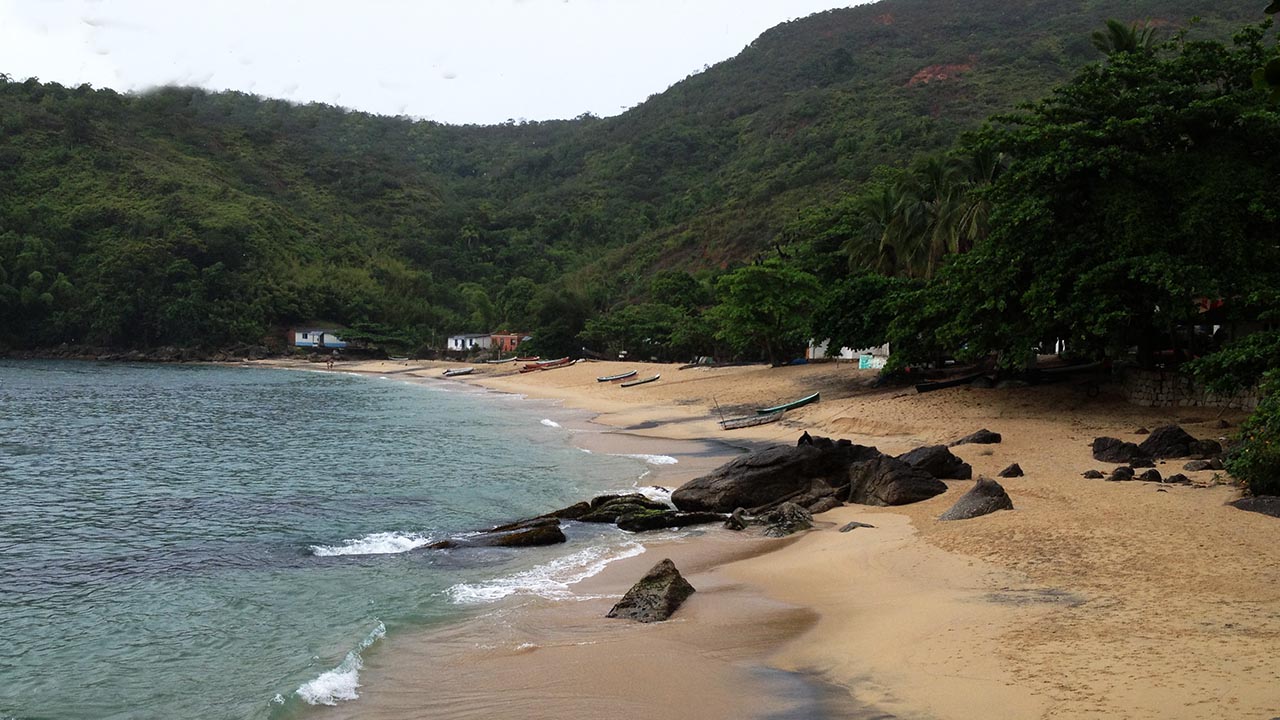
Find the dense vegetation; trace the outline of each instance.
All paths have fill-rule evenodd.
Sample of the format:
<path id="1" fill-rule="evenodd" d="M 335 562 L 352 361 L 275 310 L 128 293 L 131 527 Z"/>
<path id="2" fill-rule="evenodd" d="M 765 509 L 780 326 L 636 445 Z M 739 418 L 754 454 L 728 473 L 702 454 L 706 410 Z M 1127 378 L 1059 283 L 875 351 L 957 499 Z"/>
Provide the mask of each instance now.
<path id="1" fill-rule="evenodd" d="M 820 218 L 828 206 L 876 179 L 879 165 L 900 167 L 919 152 L 943 149 L 991 113 L 1042 94 L 1097 55 L 1089 35 L 1111 16 L 1177 25 L 1198 12 L 1207 18 L 1193 32 L 1212 37 L 1258 13 L 1252 2 L 1049 2 L 888 0 L 874 5 L 823 13 L 771 29 L 733 58 L 691 77 L 616 118 L 459 127 L 366 115 L 321 105 L 298 106 L 244 95 L 172 88 L 141 96 L 0 77 L 0 317 L 0 344 L 23 347 L 73 343 L 137 348 L 165 344 L 214 346 L 274 336 L 291 323 L 319 320 L 338 323 L 403 347 L 442 343 L 444 333 L 508 328 L 534 330 L 548 351 L 575 346 L 587 322 L 617 308 L 653 301 L 631 315 L 691 317 L 690 311 L 650 292 L 655 272 L 676 271 L 714 291 L 715 276 L 797 236 L 796 217 Z M 656 343 L 653 352 L 673 356 L 743 347 L 707 332 L 694 312 L 678 346 Z M 937 254 L 891 260 L 937 265 Z"/>

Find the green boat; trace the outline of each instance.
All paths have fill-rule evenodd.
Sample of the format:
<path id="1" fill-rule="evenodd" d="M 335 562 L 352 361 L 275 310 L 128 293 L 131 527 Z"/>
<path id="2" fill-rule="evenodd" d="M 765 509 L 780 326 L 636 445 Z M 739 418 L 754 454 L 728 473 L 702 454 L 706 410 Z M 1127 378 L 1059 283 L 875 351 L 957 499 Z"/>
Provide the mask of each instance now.
<path id="1" fill-rule="evenodd" d="M 661 375 L 655 375 L 653 376 L 628 382 L 621 383 L 620 387 L 626 388 L 653 382 L 659 379 Z"/>
<path id="2" fill-rule="evenodd" d="M 790 410 L 818 401 L 820 394 L 818 391 L 810 395 L 791 402 L 769 408 L 757 409 L 756 412 L 759 415 L 766 415 L 782 411 Z"/>

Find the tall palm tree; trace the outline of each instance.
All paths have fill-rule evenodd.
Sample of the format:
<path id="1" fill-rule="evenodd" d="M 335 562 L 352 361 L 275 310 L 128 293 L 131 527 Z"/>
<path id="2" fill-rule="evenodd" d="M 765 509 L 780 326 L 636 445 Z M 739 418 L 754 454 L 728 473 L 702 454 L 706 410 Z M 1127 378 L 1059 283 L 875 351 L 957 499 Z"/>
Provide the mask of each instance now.
<path id="1" fill-rule="evenodd" d="M 1156 28 L 1144 23 L 1141 27 L 1136 22 L 1128 26 L 1114 19 L 1108 19 L 1106 23 L 1106 29 L 1093 32 L 1092 37 L 1092 44 L 1101 52 L 1109 56 L 1122 53 L 1150 52 L 1154 45 L 1156 40 Z"/>

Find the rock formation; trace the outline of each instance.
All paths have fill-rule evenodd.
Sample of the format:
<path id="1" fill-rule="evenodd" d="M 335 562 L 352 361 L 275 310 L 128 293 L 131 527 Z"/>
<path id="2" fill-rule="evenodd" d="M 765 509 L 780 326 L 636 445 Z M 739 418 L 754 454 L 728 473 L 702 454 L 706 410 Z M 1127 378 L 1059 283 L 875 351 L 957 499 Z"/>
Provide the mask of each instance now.
<path id="1" fill-rule="evenodd" d="M 974 518 L 1000 510 L 1013 510 L 1013 504 L 1002 486 L 997 482 L 988 478 L 980 477 L 972 489 L 964 495 L 948 510 L 940 516 L 938 520 L 960 520 Z"/>
<path id="2" fill-rule="evenodd" d="M 664 559 L 647 572 L 607 614 L 607 617 L 630 619 L 646 623 L 663 621 L 669 618 L 696 589 L 683 577 L 670 559 Z"/>

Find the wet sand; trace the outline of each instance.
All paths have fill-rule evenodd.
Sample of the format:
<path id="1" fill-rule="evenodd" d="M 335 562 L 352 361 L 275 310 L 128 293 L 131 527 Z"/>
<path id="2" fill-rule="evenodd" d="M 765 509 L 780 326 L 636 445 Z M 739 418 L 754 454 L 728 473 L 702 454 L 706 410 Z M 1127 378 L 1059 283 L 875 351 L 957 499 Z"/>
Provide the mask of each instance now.
<path id="1" fill-rule="evenodd" d="M 1196 408 L 1144 409 L 1073 386 L 995 390 L 957 388 L 919 396 L 909 389 L 873 389 L 873 374 L 844 365 L 678 369 L 633 363 L 588 363 L 521 376 L 512 369 L 480 367 L 467 381 L 596 413 L 596 421 L 625 431 L 599 434 L 592 442 L 658 443 L 710 438 L 745 447 L 794 440 L 804 430 L 872 445 L 891 453 L 954 439 L 983 427 L 1003 433 L 1003 443 L 954 448 L 978 473 L 990 476 L 1017 461 L 1027 476 L 1002 480 L 1017 509 L 969 521 L 946 523 L 935 520 L 972 483 L 952 480 L 947 494 L 901 509 L 845 506 L 818 517 L 823 526 L 794 540 L 771 542 L 709 529 L 704 536 L 653 546 L 644 555 L 617 563 L 578 589 L 590 600 L 505 607 L 448 640 L 392 640 L 370 659 L 361 699 L 329 714 L 356 717 L 472 717 L 472 706 L 487 706 L 485 717 L 560 717 L 564 712 L 613 717 L 759 717 L 823 711 L 838 717 L 1018 718 L 1139 718 L 1276 717 L 1280 711 L 1280 521 L 1223 505 L 1239 493 L 1212 471 L 1188 472 L 1194 486 L 1111 483 L 1079 477 L 1084 470 L 1110 468 L 1090 458 L 1089 443 L 1098 434 L 1140 441 L 1134 430 L 1177 421 L 1197 437 L 1227 437 L 1217 420 L 1238 424 L 1240 415 Z M 670 623 L 646 626 L 603 620 L 607 606 L 654 562 L 671 555 L 699 591 Z M 779 423 L 725 433 L 714 419 L 800 397 L 819 388 L 823 401 L 790 413 Z M 839 689 L 821 699 L 787 697 L 794 685 L 761 681 L 762 666 L 812 675 Z M 625 389 L 595 382 L 595 377 L 631 368 L 664 375 L 658 383 Z M 852 518 L 877 526 L 840 534 L 837 528 Z M 1181 471 L 1182 460 L 1158 464 L 1163 475 Z M 434 378 L 441 364 L 413 372 Z M 375 667 L 394 656 L 396 669 Z M 496 647 L 474 647 L 492 636 Z M 705 460 L 718 460 L 712 443 Z"/>

